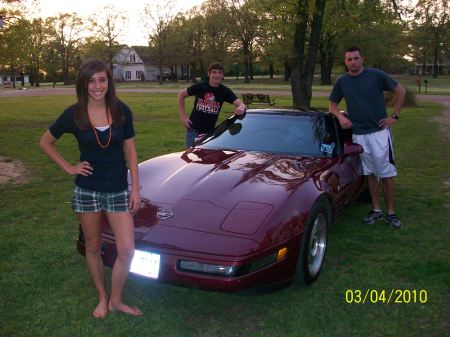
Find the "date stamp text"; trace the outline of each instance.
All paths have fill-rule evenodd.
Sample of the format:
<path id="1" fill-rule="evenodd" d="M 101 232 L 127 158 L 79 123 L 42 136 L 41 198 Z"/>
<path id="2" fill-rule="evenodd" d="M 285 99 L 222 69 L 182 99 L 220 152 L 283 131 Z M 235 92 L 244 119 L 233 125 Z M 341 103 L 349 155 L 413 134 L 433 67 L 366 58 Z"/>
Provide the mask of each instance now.
<path id="1" fill-rule="evenodd" d="M 347 289 L 345 292 L 345 301 L 349 304 L 359 304 L 370 303 L 374 304 L 378 303 L 389 304 L 405 304 L 414 303 L 425 304 L 428 300 L 428 292 L 424 289 L 387 289 L 372 289 Z"/>

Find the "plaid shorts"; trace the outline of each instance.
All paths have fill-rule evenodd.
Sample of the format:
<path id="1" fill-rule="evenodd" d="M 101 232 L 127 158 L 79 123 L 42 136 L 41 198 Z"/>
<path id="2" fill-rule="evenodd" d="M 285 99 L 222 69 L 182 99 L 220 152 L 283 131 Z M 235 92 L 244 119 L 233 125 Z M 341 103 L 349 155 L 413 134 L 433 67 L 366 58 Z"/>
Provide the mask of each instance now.
<path id="1" fill-rule="evenodd" d="M 101 192 L 93 191 L 75 186 L 73 192 L 72 203 L 72 207 L 74 211 L 81 213 L 98 212 L 102 211 L 111 212 L 129 212 L 129 191 L 127 190 L 116 192 Z"/>

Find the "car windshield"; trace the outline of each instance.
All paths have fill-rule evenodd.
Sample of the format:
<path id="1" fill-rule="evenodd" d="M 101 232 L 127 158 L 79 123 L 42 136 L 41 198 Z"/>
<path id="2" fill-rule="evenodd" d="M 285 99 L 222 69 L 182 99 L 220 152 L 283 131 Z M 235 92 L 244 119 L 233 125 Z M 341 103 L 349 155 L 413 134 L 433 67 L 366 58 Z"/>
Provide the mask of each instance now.
<path id="1" fill-rule="evenodd" d="M 337 149 L 336 138 L 334 130 L 332 118 L 324 114 L 273 114 L 247 113 L 244 118 L 240 119 L 233 117 L 218 126 L 213 134 L 201 142 L 198 146 L 207 149 L 226 149 L 278 153 L 299 156 L 326 157 L 332 157 L 336 156 Z"/>

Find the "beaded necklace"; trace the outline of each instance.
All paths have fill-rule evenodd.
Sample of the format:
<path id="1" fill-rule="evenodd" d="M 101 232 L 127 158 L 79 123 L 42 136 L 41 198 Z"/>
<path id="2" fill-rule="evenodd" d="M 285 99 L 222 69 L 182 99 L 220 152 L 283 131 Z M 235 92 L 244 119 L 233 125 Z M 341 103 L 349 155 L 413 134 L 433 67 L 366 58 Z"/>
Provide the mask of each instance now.
<path id="1" fill-rule="evenodd" d="M 96 138 L 98 145 L 103 149 L 107 148 L 109 145 L 111 140 L 112 134 L 112 127 L 109 121 L 109 117 L 107 113 L 107 119 L 109 127 L 109 136 L 106 145 L 103 145 L 100 141 L 96 128 L 93 125 L 91 121 L 90 116 L 89 118 L 90 124 L 92 128 Z"/>

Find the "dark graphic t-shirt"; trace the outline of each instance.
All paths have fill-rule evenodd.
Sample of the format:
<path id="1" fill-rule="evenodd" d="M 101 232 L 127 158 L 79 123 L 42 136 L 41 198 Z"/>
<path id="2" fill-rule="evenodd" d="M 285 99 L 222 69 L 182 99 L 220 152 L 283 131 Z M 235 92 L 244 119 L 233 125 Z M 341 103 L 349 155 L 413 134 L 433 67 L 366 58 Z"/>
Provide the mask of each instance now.
<path id="1" fill-rule="evenodd" d="M 216 123 L 220 111 L 224 102 L 233 103 L 237 98 L 236 96 L 229 88 L 222 84 L 217 87 L 210 86 L 208 82 L 204 82 L 195 84 L 186 89 L 189 96 L 195 96 L 194 106 L 190 118 L 193 129 L 200 133 L 206 133 L 212 130 Z"/>

